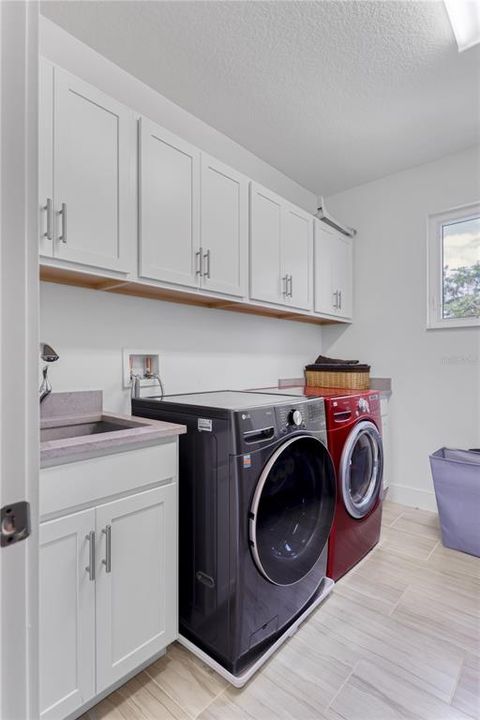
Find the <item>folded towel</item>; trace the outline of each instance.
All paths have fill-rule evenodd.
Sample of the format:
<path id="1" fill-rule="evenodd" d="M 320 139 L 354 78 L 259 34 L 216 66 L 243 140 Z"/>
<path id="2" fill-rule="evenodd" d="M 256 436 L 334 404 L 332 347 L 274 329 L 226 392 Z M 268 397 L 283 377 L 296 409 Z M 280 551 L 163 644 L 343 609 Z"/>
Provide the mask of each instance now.
<path id="1" fill-rule="evenodd" d="M 315 364 L 319 365 L 321 364 L 334 365 L 332 364 L 351 365 L 359 364 L 359 360 L 346 360 L 327 357 L 328 356 L 319 355 L 315 361 Z"/>
<path id="2" fill-rule="evenodd" d="M 316 371 L 339 372 L 345 372 L 349 373 L 360 372 L 370 372 L 370 365 L 358 363 L 354 364 L 351 363 L 341 364 L 337 362 L 336 363 L 326 364 L 322 363 L 318 364 L 317 363 L 308 365 L 304 368 L 307 370 Z"/>

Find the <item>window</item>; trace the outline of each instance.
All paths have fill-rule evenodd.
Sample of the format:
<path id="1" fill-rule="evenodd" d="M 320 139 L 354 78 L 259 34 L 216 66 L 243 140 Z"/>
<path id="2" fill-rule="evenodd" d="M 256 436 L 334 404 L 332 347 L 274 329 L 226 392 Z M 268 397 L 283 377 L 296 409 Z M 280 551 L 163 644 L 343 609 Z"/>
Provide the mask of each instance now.
<path id="1" fill-rule="evenodd" d="M 428 248 L 428 327 L 433 328 L 469 326 L 480 326 L 480 203 L 429 216 Z"/>

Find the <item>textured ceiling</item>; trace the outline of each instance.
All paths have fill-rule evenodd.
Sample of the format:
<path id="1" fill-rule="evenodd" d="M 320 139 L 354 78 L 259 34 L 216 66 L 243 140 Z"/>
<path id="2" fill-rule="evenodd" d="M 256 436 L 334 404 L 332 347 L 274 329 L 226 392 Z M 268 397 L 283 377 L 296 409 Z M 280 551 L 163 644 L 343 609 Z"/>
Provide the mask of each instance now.
<path id="1" fill-rule="evenodd" d="M 479 141 L 480 46 L 459 55 L 442 1 L 383 1 L 195 2 L 109 2 L 44 1 L 42 13 L 108 58 L 314 192 L 328 194 L 458 151 Z"/>

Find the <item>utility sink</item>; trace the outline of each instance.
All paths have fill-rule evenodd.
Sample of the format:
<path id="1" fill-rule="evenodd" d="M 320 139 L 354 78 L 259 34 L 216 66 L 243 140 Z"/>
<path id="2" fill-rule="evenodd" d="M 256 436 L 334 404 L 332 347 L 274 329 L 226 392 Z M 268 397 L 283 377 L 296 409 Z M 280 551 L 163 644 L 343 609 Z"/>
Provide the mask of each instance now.
<path id="1" fill-rule="evenodd" d="M 97 420 L 99 421 L 60 425 L 53 427 L 45 427 L 40 429 L 40 438 L 41 442 L 61 440 L 72 438 L 81 437 L 131 429 L 135 429 L 139 427 L 139 423 L 124 421 L 117 421 L 109 419 Z"/>

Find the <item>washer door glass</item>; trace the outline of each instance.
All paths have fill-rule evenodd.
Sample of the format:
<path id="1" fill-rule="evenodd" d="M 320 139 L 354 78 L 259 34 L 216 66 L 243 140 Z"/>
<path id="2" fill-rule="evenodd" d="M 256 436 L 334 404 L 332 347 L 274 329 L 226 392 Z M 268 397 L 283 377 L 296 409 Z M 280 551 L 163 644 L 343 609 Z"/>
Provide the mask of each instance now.
<path id="1" fill-rule="evenodd" d="M 271 582 L 278 585 L 290 585 L 304 578 L 317 562 L 327 542 L 334 516 L 336 485 L 333 463 L 325 446 L 313 436 L 295 436 L 280 446 L 267 463 L 259 479 L 252 503 L 250 515 L 250 540 L 253 557 L 261 573 Z"/>
<path id="2" fill-rule="evenodd" d="M 340 469 L 343 499 L 346 509 L 353 518 L 361 518 L 368 514 L 374 506 L 380 493 L 383 473 L 383 453 L 381 436 L 376 426 L 372 422 L 364 421 L 357 424 L 348 438 L 343 451 Z"/>

